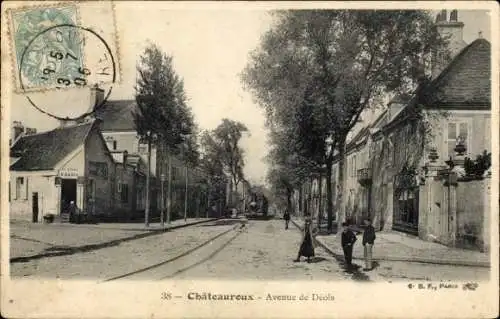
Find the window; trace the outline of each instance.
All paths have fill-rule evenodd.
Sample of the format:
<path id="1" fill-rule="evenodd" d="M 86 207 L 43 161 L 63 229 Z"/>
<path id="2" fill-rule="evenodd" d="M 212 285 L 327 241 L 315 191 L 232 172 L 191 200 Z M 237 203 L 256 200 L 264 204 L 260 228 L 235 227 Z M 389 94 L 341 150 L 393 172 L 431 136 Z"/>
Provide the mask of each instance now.
<path id="1" fill-rule="evenodd" d="M 121 188 L 120 186 L 121 192 L 121 202 L 124 203 L 128 203 L 128 184 L 121 184 Z"/>
<path id="2" fill-rule="evenodd" d="M 452 159 L 456 157 L 456 153 L 454 149 L 455 149 L 457 143 L 457 139 L 460 137 L 464 139 L 465 145 L 468 149 L 468 122 L 452 122 L 448 123 L 447 132 L 447 156 L 445 160 L 448 160 L 450 156 Z"/>
<path id="3" fill-rule="evenodd" d="M 115 139 L 113 142 L 113 150 L 116 150 L 117 148 L 117 142 Z"/>
<path id="4" fill-rule="evenodd" d="M 17 177 L 16 180 L 16 192 L 14 200 L 15 199 L 21 199 L 21 196 L 22 188 L 24 184 L 24 178 L 22 177 Z"/>

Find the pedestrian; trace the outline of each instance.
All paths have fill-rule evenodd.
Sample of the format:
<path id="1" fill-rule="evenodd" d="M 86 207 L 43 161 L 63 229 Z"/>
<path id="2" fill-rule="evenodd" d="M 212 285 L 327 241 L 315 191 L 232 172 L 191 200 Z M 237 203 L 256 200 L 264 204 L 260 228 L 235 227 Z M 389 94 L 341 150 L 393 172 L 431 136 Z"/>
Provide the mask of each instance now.
<path id="1" fill-rule="evenodd" d="M 353 231 L 349 228 L 349 224 L 347 222 L 343 222 L 345 223 L 342 223 L 343 230 L 341 238 L 341 244 L 343 249 L 345 261 L 346 268 L 350 269 L 351 267 L 352 269 L 352 262 L 353 246 L 357 239 L 356 236 Z"/>
<path id="2" fill-rule="evenodd" d="M 311 260 L 310 257 L 314 257 L 315 253 L 314 252 L 313 233 L 312 224 L 312 220 L 310 216 L 306 216 L 305 221 L 304 229 L 303 232 L 303 236 L 300 248 L 298 254 L 297 258 L 293 261 L 298 262 L 300 262 L 300 258 L 303 256 L 307 258 L 307 260 L 308 264 Z"/>
<path id="3" fill-rule="evenodd" d="M 285 229 L 287 230 L 289 227 L 290 218 L 290 214 L 288 209 L 286 209 L 284 213 L 283 218 L 285 221 Z"/>
<path id="4" fill-rule="evenodd" d="M 371 223 L 371 219 L 367 217 L 364 221 L 365 225 L 366 226 L 363 234 L 363 238 L 362 243 L 364 247 L 365 269 L 364 268 L 365 271 L 373 269 L 372 256 L 374 241 L 376 238 L 375 230 Z"/>

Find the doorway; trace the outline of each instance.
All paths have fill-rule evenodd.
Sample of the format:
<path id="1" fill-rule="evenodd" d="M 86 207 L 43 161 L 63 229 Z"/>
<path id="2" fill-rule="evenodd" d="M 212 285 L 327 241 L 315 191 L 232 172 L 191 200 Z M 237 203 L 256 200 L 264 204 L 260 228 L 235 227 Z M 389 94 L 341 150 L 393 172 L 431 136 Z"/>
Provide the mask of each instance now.
<path id="1" fill-rule="evenodd" d="M 77 183 L 76 179 L 62 179 L 61 182 L 61 213 L 66 213 L 71 202 L 73 201 L 76 206 L 77 190 Z"/>
<path id="2" fill-rule="evenodd" d="M 32 221 L 33 223 L 37 223 L 38 222 L 39 208 L 38 196 L 38 192 L 33 192 L 32 195 Z"/>

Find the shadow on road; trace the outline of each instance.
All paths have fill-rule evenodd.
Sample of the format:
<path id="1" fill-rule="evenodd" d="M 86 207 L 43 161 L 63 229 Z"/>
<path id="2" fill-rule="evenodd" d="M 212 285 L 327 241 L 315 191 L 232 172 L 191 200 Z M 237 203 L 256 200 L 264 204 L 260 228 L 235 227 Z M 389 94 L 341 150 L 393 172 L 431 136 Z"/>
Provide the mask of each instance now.
<path id="1" fill-rule="evenodd" d="M 351 279 L 355 281 L 360 281 L 365 282 L 370 281 L 370 280 L 369 276 L 361 271 L 360 270 L 361 266 L 357 265 L 358 264 L 353 264 L 352 267 L 346 268 L 345 263 L 343 263 L 344 268 L 346 269 L 345 272 L 345 273 L 350 274 L 352 274 Z"/>
<path id="2" fill-rule="evenodd" d="M 310 259 L 310 263 L 317 263 L 327 260 L 326 258 L 322 257 L 313 257 Z"/>

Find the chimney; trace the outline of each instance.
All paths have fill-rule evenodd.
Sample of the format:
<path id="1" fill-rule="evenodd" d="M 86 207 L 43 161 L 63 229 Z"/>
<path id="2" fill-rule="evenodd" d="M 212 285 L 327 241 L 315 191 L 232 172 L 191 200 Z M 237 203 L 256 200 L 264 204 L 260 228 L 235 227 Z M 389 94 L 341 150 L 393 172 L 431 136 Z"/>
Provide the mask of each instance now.
<path id="1" fill-rule="evenodd" d="M 11 131 L 11 144 L 12 144 L 23 134 L 25 130 L 23 124 L 19 121 L 13 121 L 13 125 Z"/>
<path id="2" fill-rule="evenodd" d="M 104 90 L 100 88 L 99 88 L 98 84 L 95 84 L 94 86 L 90 88 L 90 103 L 89 107 L 88 112 L 95 111 L 95 109 L 101 106 L 101 104 L 104 100 Z"/>
<path id="3" fill-rule="evenodd" d="M 463 39 L 463 33 L 464 23 L 458 20 L 458 10 L 452 10 L 449 16 L 447 10 L 442 10 L 436 17 L 436 25 L 438 33 L 448 42 L 447 48 L 449 52 L 434 52 L 432 60 L 432 78 L 436 78 L 447 65 L 466 45 Z"/>

